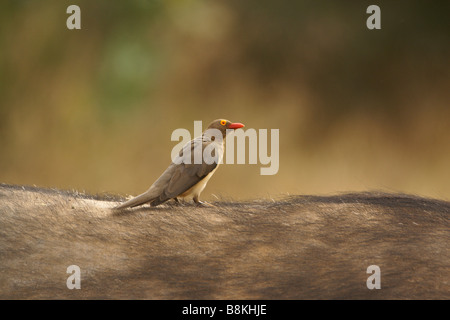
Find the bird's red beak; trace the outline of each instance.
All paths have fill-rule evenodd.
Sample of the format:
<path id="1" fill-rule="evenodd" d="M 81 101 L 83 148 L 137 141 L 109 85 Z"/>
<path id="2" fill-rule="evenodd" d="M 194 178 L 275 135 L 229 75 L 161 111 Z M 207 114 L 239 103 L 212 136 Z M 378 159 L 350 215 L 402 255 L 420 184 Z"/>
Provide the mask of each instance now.
<path id="1" fill-rule="evenodd" d="M 240 123 L 231 123 L 228 128 L 232 129 L 236 129 L 244 127 L 244 124 Z"/>

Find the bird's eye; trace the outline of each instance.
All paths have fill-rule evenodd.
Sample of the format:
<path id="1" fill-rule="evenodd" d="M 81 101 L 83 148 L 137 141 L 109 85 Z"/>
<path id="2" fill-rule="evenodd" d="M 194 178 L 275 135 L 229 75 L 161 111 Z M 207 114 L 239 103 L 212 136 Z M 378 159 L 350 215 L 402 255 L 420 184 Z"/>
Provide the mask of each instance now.
<path id="1" fill-rule="evenodd" d="M 220 124 L 224 126 L 225 124 L 226 126 L 226 120 L 222 120 L 221 119 Z"/>

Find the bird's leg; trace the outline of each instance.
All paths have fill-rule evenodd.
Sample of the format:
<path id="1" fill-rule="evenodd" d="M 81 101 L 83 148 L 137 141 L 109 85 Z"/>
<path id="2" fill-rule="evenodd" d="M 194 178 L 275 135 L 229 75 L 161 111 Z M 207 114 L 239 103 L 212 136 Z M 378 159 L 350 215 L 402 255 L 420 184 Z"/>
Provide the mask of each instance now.
<path id="1" fill-rule="evenodd" d="M 198 195 L 197 195 L 193 197 L 193 200 L 197 206 L 204 207 L 215 207 L 215 206 L 209 203 L 202 201 L 200 201 Z"/>
<path id="2" fill-rule="evenodd" d="M 175 205 L 180 206 L 183 204 L 177 199 L 179 198 L 176 197 L 172 199 L 175 201 Z"/>

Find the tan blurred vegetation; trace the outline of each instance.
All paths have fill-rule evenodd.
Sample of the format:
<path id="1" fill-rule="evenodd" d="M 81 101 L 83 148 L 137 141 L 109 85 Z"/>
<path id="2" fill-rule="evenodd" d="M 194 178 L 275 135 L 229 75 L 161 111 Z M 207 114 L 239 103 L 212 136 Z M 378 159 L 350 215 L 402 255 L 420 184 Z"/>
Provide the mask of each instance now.
<path id="1" fill-rule="evenodd" d="M 311 194 L 366 190 L 396 191 L 450 199 L 450 86 L 448 1 L 352 1 L 156 1 L 134 0 L 117 3 L 105 0 L 75 1 L 17 1 L 0 2 L 0 182 L 54 187 L 100 193 L 136 194 L 145 191 L 170 163 L 170 151 L 178 143 L 170 141 L 171 132 L 178 127 L 193 130 L 193 120 L 210 121 L 219 117 L 245 123 L 248 128 L 280 129 L 280 170 L 276 176 L 259 175 L 260 165 L 222 165 L 201 196 L 205 199 L 215 199 L 213 195 L 236 198 L 274 197 L 286 193 Z M 366 7 L 376 3 L 381 7 L 382 30 L 370 31 L 366 28 Z M 78 3 L 82 14 L 82 30 L 66 29 L 66 7 Z"/>

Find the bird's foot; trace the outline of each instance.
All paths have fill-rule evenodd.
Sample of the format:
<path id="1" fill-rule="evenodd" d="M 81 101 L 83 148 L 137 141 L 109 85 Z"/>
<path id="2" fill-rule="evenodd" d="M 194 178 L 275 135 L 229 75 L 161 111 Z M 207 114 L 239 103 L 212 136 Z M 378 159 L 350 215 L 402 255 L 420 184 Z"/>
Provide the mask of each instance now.
<path id="1" fill-rule="evenodd" d="M 197 201 L 195 202 L 198 207 L 216 207 L 216 206 L 207 202 L 201 201 Z"/>

